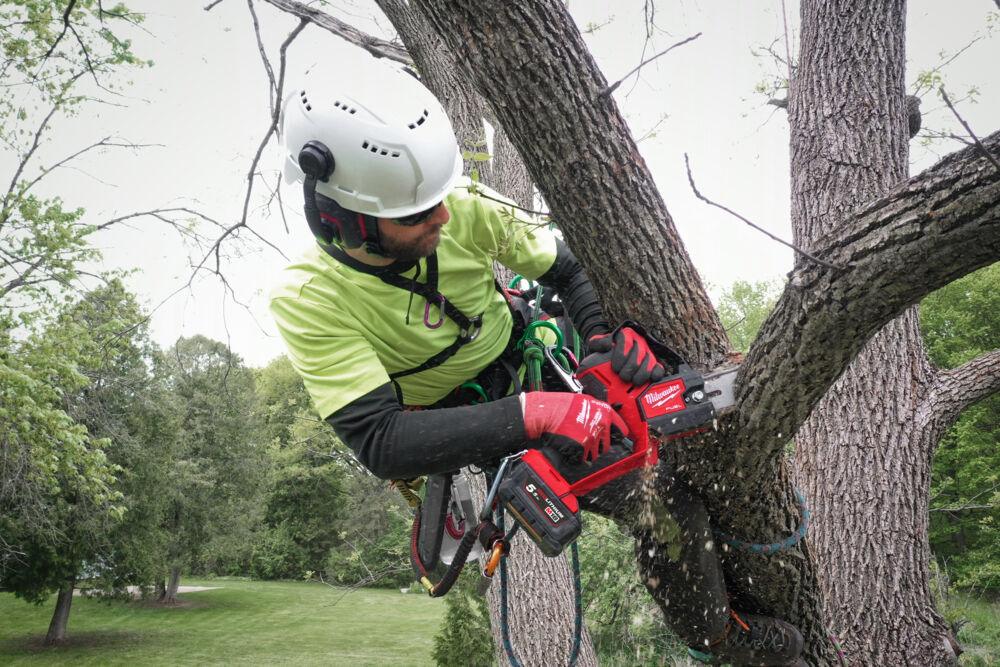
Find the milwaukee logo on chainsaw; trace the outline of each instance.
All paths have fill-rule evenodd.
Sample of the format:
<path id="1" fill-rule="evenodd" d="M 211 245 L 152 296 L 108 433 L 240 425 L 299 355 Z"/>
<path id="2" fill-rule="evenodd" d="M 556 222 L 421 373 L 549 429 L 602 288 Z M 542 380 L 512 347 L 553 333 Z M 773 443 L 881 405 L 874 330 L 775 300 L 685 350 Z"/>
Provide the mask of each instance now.
<path id="1" fill-rule="evenodd" d="M 685 384 L 680 378 L 652 386 L 640 397 L 643 412 L 647 419 L 683 410 L 686 406 L 684 398 Z"/>

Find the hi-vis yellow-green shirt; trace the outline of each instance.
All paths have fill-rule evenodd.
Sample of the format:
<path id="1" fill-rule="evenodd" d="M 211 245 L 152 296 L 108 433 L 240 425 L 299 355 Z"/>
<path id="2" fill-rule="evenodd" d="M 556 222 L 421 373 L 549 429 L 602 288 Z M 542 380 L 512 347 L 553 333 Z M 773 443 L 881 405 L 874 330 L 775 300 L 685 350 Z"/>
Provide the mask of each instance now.
<path id="1" fill-rule="evenodd" d="M 384 282 L 376 276 L 351 268 L 314 245 L 303 257 L 286 268 L 271 295 L 270 309 L 289 351 L 290 361 L 301 375 L 319 413 L 323 418 L 389 381 L 389 374 L 416 367 L 454 342 L 460 330 L 450 318 L 435 330 L 424 324 L 424 298 Z M 556 237 L 537 222 L 516 217 L 516 209 L 470 192 L 465 180 L 444 201 L 452 217 L 442 228 L 438 249 L 438 291 L 470 318 L 482 313 L 483 323 L 480 335 L 439 366 L 397 379 L 407 405 L 429 405 L 443 398 L 451 389 L 474 377 L 502 353 L 512 330 L 512 317 L 502 295 L 495 289 L 492 264 L 495 260 L 531 280 L 543 275 L 553 264 L 556 256 Z M 421 260 L 417 280 L 424 283 L 427 273 L 426 260 Z M 437 306 L 430 306 L 430 322 L 436 322 L 441 316 Z M 492 197 L 502 197 L 478 184 L 477 188 Z M 410 278 L 418 271 L 415 267 L 399 275 Z"/>

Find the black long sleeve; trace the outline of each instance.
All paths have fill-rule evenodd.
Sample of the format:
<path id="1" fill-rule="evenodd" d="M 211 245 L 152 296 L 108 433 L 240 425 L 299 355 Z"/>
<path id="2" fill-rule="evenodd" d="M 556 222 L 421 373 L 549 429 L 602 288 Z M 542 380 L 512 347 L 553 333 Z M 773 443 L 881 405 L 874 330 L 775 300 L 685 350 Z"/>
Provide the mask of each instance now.
<path id="1" fill-rule="evenodd" d="M 563 241 L 557 239 L 557 256 L 551 268 L 537 280 L 545 287 L 554 289 L 558 293 L 565 311 L 584 342 L 594 335 L 610 332 L 610 328 L 605 318 L 594 289 L 582 266 Z"/>
<path id="2" fill-rule="evenodd" d="M 334 428 L 338 436 L 355 454 L 359 461 L 378 477 L 386 479 L 403 479 L 455 470 L 466 465 L 490 461 L 523 449 L 526 444 L 522 411 L 517 395 L 488 403 L 450 408 L 412 411 L 403 411 L 390 382 L 386 383 L 335 412 L 326 419 Z"/>

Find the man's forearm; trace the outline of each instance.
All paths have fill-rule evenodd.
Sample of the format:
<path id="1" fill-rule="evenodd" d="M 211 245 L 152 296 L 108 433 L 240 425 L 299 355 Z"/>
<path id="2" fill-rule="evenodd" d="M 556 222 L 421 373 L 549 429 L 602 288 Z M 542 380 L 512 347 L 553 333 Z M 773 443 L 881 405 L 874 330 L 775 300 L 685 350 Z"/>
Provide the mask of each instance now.
<path id="1" fill-rule="evenodd" d="M 391 384 L 387 383 L 354 401 L 327 418 L 341 439 L 355 454 L 360 462 L 381 479 L 403 479 L 455 470 L 466 465 L 491 461 L 524 448 L 526 440 L 521 406 L 516 395 L 488 403 L 451 408 L 410 411 L 402 410 Z"/>

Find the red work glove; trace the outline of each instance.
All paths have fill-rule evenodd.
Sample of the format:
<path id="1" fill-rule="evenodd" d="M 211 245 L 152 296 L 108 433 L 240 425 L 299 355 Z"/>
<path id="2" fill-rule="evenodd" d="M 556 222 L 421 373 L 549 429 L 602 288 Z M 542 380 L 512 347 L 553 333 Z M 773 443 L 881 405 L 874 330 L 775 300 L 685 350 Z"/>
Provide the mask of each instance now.
<path id="1" fill-rule="evenodd" d="M 574 445 L 582 448 L 582 459 L 587 462 L 592 461 L 609 449 L 611 442 L 611 429 L 616 427 L 623 435 L 628 436 L 628 429 L 625 423 L 609 404 L 584 394 L 536 391 L 520 394 L 526 437 L 530 440 L 538 440 L 547 436 L 546 446 L 554 446 L 566 455 L 568 449 L 575 449 Z"/>
<path id="2" fill-rule="evenodd" d="M 631 327 L 622 326 L 612 334 L 604 334 L 593 336 L 588 340 L 588 348 L 591 353 L 604 353 L 611 352 L 612 369 L 623 380 L 637 386 L 661 379 L 665 373 L 665 369 L 657 360 L 645 338 Z"/>

